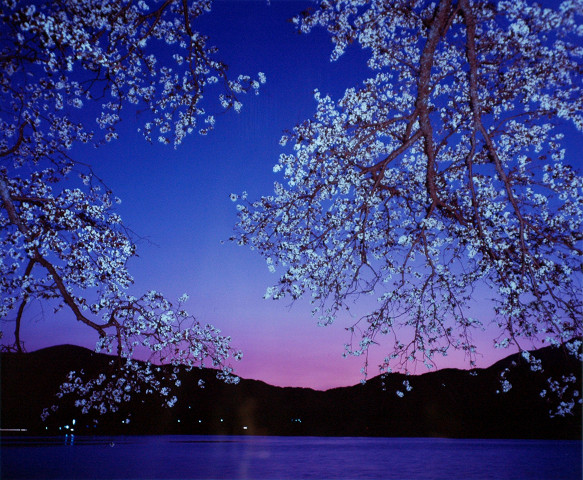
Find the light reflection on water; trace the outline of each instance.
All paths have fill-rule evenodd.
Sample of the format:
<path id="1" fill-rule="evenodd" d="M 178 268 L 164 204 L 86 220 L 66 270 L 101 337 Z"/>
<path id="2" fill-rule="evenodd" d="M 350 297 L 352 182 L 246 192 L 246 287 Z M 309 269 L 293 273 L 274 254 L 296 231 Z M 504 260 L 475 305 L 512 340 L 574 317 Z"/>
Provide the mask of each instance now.
<path id="1" fill-rule="evenodd" d="M 2 479 L 215 479 L 325 479 L 330 478 L 413 479 L 582 479 L 582 441 L 497 440 L 472 440 L 416 438 L 299 437 L 205 436 L 155 436 L 95 437 L 70 435 L 65 437 L 2 437 L 2 468 L 0 475 Z"/>

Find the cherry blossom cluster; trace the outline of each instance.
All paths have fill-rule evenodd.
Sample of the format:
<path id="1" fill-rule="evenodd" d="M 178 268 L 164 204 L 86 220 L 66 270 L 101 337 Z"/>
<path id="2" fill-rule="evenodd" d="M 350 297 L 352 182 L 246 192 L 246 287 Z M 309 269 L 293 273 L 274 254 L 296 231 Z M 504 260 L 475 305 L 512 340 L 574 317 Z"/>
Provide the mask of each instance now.
<path id="1" fill-rule="evenodd" d="M 126 266 L 137 250 L 114 207 L 120 202 L 85 162 L 76 157 L 76 144 L 102 145 L 117 138 L 117 125 L 126 111 L 132 108 L 142 121 L 144 138 L 178 146 L 188 133 L 208 134 L 216 122 L 212 111 L 241 110 L 241 94 L 258 91 L 266 75 L 226 77 L 227 66 L 217 58 L 217 49 L 209 44 L 206 36 L 192 28 L 197 18 L 211 10 L 211 0 L 72 0 L 65 2 L 0 1 L 0 319 L 15 321 L 14 344 L 2 348 L 22 352 L 21 324 L 31 301 L 45 302 L 56 310 L 64 309 L 71 317 L 93 329 L 99 336 L 98 349 L 115 355 L 111 370 L 92 378 L 73 373 L 61 390 L 61 395 L 74 393 L 83 412 L 115 410 L 135 392 L 158 393 L 169 407 L 176 402 L 172 393 L 178 369 L 209 364 L 224 381 L 236 381 L 227 359 L 241 356 L 230 347 L 230 340 L 212 325 L 201 325 L 182 308 L 183 298 L 177 306 L 155 291 L 135 298 L 127 292 L 134 281 Z M 170 376 L 153 374 L 153 364 L 171 364 Z M 146 363 L 133 360 L 137 350 L 149 357 Z M 215 105 L 202 94 L 209 92 L 216 96 Z"/>
<path id="2" fill-rule="evenodd" d="M 0 285 L 4 294 L 0 306 L 0 316 L 5 317 L 21 303 L 33 298 L 57 300 L 58 308 L 70 303 L 81 314 L 95 309 L 82 291 L 95 288 L 103 298 L 114 297 L 119 294 L 133 282 L 126 268 L 127 261 L 135 252 L 135 248 L 121 225 L 121 218 L 112 211 L 112 205 L 118 201 L 110 192 L 104 191 L 98 186 L 90 186 L 85 190 L 77 189 L 64 189 L 58 193 L 53 192 L 55 184 L 59 185 L 53 168 L 33 172 L 29 178 L 16 177 L 7 178 L 5 170 L 0 172 L 7 190 L 3 195 L 12 208 L 0 210 L 0 248 L 3 253 L 0 263 Z"/>
<path id="3" fill-rule="evenodd" d="M 493 320 L 501 332 L 496 341 L 501 346 L 515 345 L 522 351 L 541 341 L 571 347 L 583 334 L 581 285 L 575 274 L 582 271 L 583 179 L 565 156 L 563 129 L 566 124 L 581 134 L 583 121 L 581 2 L 567 1 L 554 10 L 521 0 L 496 2 L 397 0 L 323 0 L 293 20 L 302 33 L 321 26 L 330 33 L 334 48 L 330 59 L 337 62 L 349 45 L 357 43 L 368 53 L 371 76 L 336 100 L 315 90 L 316 114 L 281 137 L 285 150 L 273 170 L 284 178 L 275 183 L 274 194 L 238 205 L 239 221 L 234 239 L 259 251 L 271 270 L 281 269 L 280 280 L 266 291 L 267 298 L 310 296 L 321 324 L 329 324 L 363 294 L 376 296 L 379 305 L 349 329 L 352 341 L 346 345 L 348 354 L 367 355 L 370 345 L 382 343 L 389 349 L 380 371 L 421 361 L 432 368 L 436 355 L 447 355 L 450 349 L 463 349 L 473 366 L 477 354 L 472 332 Z M 492 297 L 493 310 L 481 313 L 469 308 L 478 297 Z M 580 348 L 570 349 L 581 359 Z"/>
<path id="4" fill-rule="evenodd" d="M 36 161 L 70 148 L 75 142 L 110 141 L 117 137 L 115 126 L 121 118 L 122 108 L 134 105 L 140 109 L 144 124 L 143 133 L 147 139 L 179 145 L 187 134 L 197 130 L 204 135 L 213 128 L 215 118 L 202 103 L 204 90 L 217 90 L 222 107 L 217 106 L 217 111 L 241 108 L 240 95 L 251 90 L 257 93 L 260 83 L 265 83 L 265 76 L 260 73 L 257 80 L 243 74 L 234 80 L 226 77 L 226 65 L 216 59 L 217 48 L 208 45 L 208 37 L 191 29 L 194 19 L 211 10 L 210 0 L 180 1 L 105 1 L 75 0 L 64 3 L 42 2 L 36 3 L 4 0 L 0 18 L 3 27 L 0 36 L 0 84 L 3 90 L 0 147 L 2 151 L 12 150 L 15 162 Z M 87 123 L 86 106 L 97 103 L 101 108 L 95 112 L 97 125 L 105 134 L 96 136 L 92 125 Z M 155 54 L 163 45 L 172 50 L 172 56 Z"/>
<path id="5" fill-rule="evenodd" d="M 197 368 L 210 367 L 218 370 L 217 377 L 228 383 L 238 383 L 239 378 L 232 374 L 232 367 L 228 366 L 229 357 L 238 360 L 243 356 L 240 351 L 232 351 L 229 345 L 231 339 L 222 335 L 220 331 L 211 325 L 202 325 L 184 310 L 183 304 L 188 298 L 185 294 L 175 307 L 159 292 L 151 291 L 140 298 L 129 297 L 121 302 L 118 297 L 105 308 L 103 299 L 96 305 L 91 306 L 96 310 L 102 310 L 104 328 L 112 327 L 98 342 L 96 351 L 116 355 L 109 365 L 109 372 L 100 372 L 93 376 L 80 372 L 70 371 L 67 381 L 63 383 L 57 396 L 61 398 L 67 395 L 73 395 L 76 407 L 84 414 L 96 413 L 101 414 L 118 411 L 121 405 L 131 400 L 133 395 L 157 395 L 166 407 L 173 407 L 178 400 L 173 392 L 181 386 L 180 374 Z M 135 353 L 149 357 L 146 361 L 134 360 Z M 44 412 L 45 417 L 59 406 L 54 406 Z"/>
<path id="6" fill-rule="evenodd" d="M 173 365 L 172 381 L 181 367 L 189 369 L 195 366 L 207 366 L 218 370 L 218 377 L 230 382 L 236 380 L 228 363 L 229 358 L 239 359 L 242 353 L 231 350 L 229 337 L 224 337 L 213 325 L 201 325 L 181 307 L 188 297 L 183 295 L 175 308 L 162 294 L 152 291 L 138 298 L 128 295 L 127 288 L 134 282 L 127 269 L 127 262 L 135 253 L 135 247 L 112 208 L 118 200 L 100 186 L 91 184 L 91 177 L 82 174 L 82 181 L 88 184 L 86 189 L 65 189 L 58 194 L 53 193 L 55 184 L 60 185 L 53 169 L 34 172 L 29 178 L 15 177 L 3 180 L 12 209 L 0 210 L 0 249 L 5 253 L 0 263 L 0 287 L 3 293 L 0 305 L 0 314 L 3 318 L 16 311 L 15 350 L 22 351 L 20 325 L 27 303 L 34 299 L 48 301 L 58 310 L 66 307 L 76 319 L 97 331 L 100 337 L 96 350 L 115 355 L 110 372 L 93 378 L 78 376 L 62 385 L 60 395 L 74 393 L 77 397 L 76 403 L 86 413 L 92 409 L 100 413 L 117 410 L 119 403 L 128 401 L 133 393 L 160 394 L 169 407 L 175 403 L 169 395 L 172 385 L 163 385 L 167 377 L 153 375 L 151 363 Z M 133 360 L 136 351 L 149 359 L 146 363 Z"/>

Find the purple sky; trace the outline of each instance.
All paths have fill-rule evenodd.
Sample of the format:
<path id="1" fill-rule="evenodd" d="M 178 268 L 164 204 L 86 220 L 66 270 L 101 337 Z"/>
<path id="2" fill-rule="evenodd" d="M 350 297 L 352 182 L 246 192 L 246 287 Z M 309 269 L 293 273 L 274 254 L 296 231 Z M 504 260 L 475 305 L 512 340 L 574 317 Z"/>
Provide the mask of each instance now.
<path id="1" fill-rule="evenodd" d="M 213 324 L 232 337 L 234 346 L 243 350 L 244 359 L 234 366 L 241 377 L 259 379 L 279 386 L 303 386 L 321 389 L 358 383 L 361 377 L 362 358 L 342 359 L 343 345 L 350 339 L 344 328 L 352 323 L 365 305 L 355 305 L 354 317 L 341 318 L 331 327 L 318 327 L 307 302 L 262 300 L 265 289 L 277 279 L 258 254 L 227 241 L 237 220 L 235 206 L 228 194 L 247 191 L 251 200 L 271 193 L 276 176 L 271 170 L 282 150 L 278 143 L 282 132 L 312 115 L 315 107 L 313 92 L 315 88 L 336 98 L 349 86 L 358 85 L 366 74 L 361 49 L 354 47 L 337 63 L 329 63 L 331 44 L 325 32 L 318 30 L 307 36 L 299 36 L 287 19 L 304 9 L 310 2 L 283 2 L 272 0 L 270 7 L 263 1 L 216 2 L 211 13 L 200 20 L 198 27 L 220 49 L 219 58 L 228 64 L 231 75 L 266 73 L 267 83 L 261 87 L 259 96 L 243 96 L 244 107 L 239 115 L 232 112 L 217 116 L 216 130 L 206 137 L 192 135 L 177 150 L 159 144 L 149 145 L 137 131 L 141 119 L 128 112 L 119 128 L 120 140 L 98 150 L 73 152 L 94 165 L 95 170 L 123 201 L 118 211 L 128 226 L 146 240 L 138 242 L 139 258 L 129 265 L 136 281 L 135 294 L 155 289 L 174 299 L 186 292 L 191 296 L 186 308 L 202 322 Z M 50 315 L 29 315 L 21 331 L 28 350 L 61 343 L 74 343 L 92 347 L 96 338 L 86 327 L 79 325 L 66 313 L 59 314 L 57 323 Z M 492 332 L 475 337 L 483 356 L 478 358 L 478 366 L 486 366 L 515 351 L 497 351 L 492 348 Z M 467 366 L 462 355 L 453 355 L 438 361 L 440 367 Z M 377 374 L 376 365 L 385 353 L 382 347 L 372 352 L 370 376 Z M 489 315 L 487 304 L 477 304 L 475 315 L 486 321 Z M 220 112 L 217 96 L 211 92 L 205 97 Z"/>

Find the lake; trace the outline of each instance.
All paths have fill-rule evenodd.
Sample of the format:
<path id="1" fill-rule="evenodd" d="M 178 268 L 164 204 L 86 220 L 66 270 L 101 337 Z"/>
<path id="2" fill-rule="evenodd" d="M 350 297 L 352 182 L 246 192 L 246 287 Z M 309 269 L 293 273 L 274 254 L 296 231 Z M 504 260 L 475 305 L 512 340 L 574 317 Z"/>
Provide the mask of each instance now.
<path id="1" fill-rule="evenodd" d="M 0 478 L 5 479 L 339 479 L 498 479 L 582 479 L 582 441 L 514 440 L 477 440 L 418 438 L 209 436 L 153 436 L 95 437 L 70 435 L 58 437 L 2 437 Z"/>

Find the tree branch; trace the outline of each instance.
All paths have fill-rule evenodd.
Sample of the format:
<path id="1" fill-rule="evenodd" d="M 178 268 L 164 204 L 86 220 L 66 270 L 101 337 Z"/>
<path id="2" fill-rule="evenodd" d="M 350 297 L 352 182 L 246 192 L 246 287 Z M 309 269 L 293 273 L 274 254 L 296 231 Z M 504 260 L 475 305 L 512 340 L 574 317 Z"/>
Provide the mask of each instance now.
<path id="1" fill-rule="evenodd" d="M 451 4 L 451 0 L 441 0 L 438 5 L 431 26 L 426 43 L 421 54 L 420 63 L 419 76 L 417 82 L 417 97 L 415 106 L 419 117 L 420 130 L 423 136 L 425 145 L 424 149 L 427 159 L 426 186 L 432 202 L 429 208 L 429 214 L 438 206 L 443 207 L 443 203 L 438 196 L 436 184 L 436 158 L 435 149 L 433 143 L 433 130 L 429 115 L 429 103 L 431 73 L 436 49 L 442 34 L 443 29 L 446 25 Z"/>
<path id="2" fill-rule="evenodd" d="M 23 353 L 22 343 L 20 339 L 20 333 L 22 316 L 26 305 L 28 301 L 28 294 L 25 292 L 23 300 L 20 305 L 17 313 L 15 329 L 14 333 L 15 337 L 15 341 L 16 349 L 18 353 Z M 29 276 L 35 263 L 35 259 L 30 259 L 24 272 L 23 279 Z"/>

